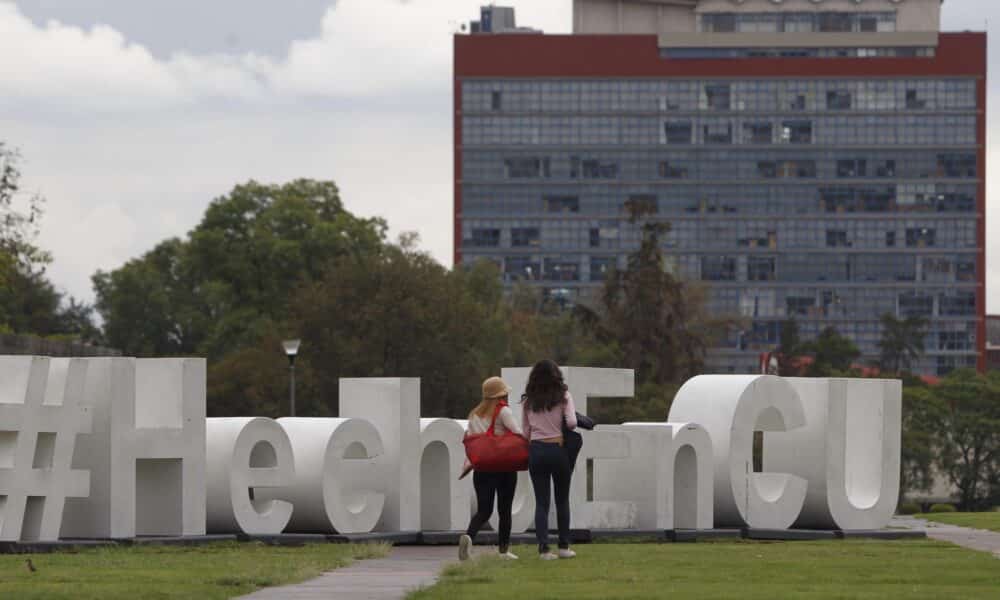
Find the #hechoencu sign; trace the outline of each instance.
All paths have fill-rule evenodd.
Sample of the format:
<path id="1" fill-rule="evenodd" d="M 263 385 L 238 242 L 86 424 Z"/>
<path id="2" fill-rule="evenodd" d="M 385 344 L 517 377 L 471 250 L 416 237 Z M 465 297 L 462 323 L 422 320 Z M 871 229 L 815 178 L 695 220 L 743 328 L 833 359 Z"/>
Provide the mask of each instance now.
<path id="1" fill-rule="evenodd" d="M 464 420 L 420 418 L 420 379 L 343 379 L 340 383 L 341 418 L 206 418 L 206 362 L 200 359 L 52 359 L 32 357 L 0 357 L 0 541 L 200 535 L 207 533 L 277 534 L 282 532 L 345 533 L 463 530 L 475 501 L 469 479 L 457 480 L 464 461 Z M 667 422 L 601 426 L 587 433 L 578 466 L 593 460 L 592 494 L 581 467 L 571 489 L 573 528 L 704 529 L 715 527 L 878 529 L 886 526 L 896 507 L 900 464 L 901 386 L 898 381 L 859 379 L 785 379 L 772 376 L 699 376 L 687 382 L 676 396 Z M 569 367 L 563 373 L 580 410 L 586 413 L 588 397 L 629 399 L 634 393 L 633 371 Z M 521 473 L 514 505 L 514 532 L 532 527 L 534 510 L 530 479 Z M 503 369 L 516 414 L 529 369 Z M 753 472 L 753 432 L 764 431 L 763 472 Z"/>

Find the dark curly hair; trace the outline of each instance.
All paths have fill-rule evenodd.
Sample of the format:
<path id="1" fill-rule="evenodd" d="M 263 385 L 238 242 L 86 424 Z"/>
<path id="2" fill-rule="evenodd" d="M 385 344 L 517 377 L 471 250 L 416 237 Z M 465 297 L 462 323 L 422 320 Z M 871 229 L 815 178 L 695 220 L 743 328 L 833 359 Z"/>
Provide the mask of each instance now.
<path id="1" fill-rule="evenodd" d="M 564 403 L 567 390 L 561 371 L 556 363 L 546 359 L 535 364 L 529 376 L 525 392 L 522 396 L 522 405 L 531 412 L 546 412 Z"/>

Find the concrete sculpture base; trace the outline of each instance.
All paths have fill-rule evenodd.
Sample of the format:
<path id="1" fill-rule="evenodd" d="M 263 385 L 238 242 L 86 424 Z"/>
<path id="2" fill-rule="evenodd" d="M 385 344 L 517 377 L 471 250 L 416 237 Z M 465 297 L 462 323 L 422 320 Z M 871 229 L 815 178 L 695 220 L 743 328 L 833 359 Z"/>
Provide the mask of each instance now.
<path id="1" fill-rule="evenodd" d="M 102 547 L 164 545 L 193 546 L 228 542 L 261 543 L 268 545 L 294 547 L 309 544 L 346 543 L 388 543 L 396 545 L 457 546 L 459 538 L 465 531 L 445 531 L 351 534 L 211 535 L 183 537 L 144 537 L 115 540 L 73 540 L 18 542 L 0 542 L 0 554 L 35 554 Z M 727 529 L 693 530 L 675 530 L 594 529 L 571 531 L 571 543 L 586 544 L 595 542 L 650 543 L 685 543 L 742 539 L 790 542 L 794 541 L 827 540 L 834 542 L 845 539 L 898 540 L 926 539 L 926 532 L 918 530 L 879 530 L 875 531 Z M 532 532 L 511 535 L 511 544 L 533 547 L 537 540 Z M 496 532 L 482 531 L 476 538 L 476 546 L 496 546 Z"/>

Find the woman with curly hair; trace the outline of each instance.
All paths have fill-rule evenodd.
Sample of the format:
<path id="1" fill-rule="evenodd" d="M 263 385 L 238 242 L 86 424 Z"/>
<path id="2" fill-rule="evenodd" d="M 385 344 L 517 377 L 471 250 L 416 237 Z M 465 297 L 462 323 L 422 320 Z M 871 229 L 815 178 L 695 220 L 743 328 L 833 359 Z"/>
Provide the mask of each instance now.
<path id="1" fill-rule="evenodd" d="M 522 431 L 530 442 L 529 457 L 529 470 L 536 500 L 535 527 L 540 558 L 546 560 L 574 558 L 575 554 L 569 547 L 570 513 L 569 496 L 572 467 L 563 434 L 564 427 L 571 431 L 577 428 L 576 408 L 559 368 L 552 360 L 544 360 L 537 363 L 531 371 L 522 400 Z M 551 553 L 548 541 L 548 521 L 551 497 L 554 488 L 558 530 L 558 554 Z"/>

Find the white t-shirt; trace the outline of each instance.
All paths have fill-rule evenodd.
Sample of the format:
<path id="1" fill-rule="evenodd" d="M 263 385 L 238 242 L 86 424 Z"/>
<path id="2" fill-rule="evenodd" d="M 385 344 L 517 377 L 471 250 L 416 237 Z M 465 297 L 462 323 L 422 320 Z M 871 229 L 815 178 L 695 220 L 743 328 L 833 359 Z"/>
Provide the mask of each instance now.
<path id="1" fill-rule="evenodd" d="M 520 426 L 517 422 L 510 407 L 506 406 L 501 409 L 497 419 L 494 431 L 494 435 L 503 435 L 509 430 L 517 434 L 522 435 L 522 431 Z M 473 435 L 485 433 L 489 428 L 492 419 L 492 415 L 486 418 L 481 417 L 477 415 L 471 415 L 469 419 L 468 432 Z"/>

